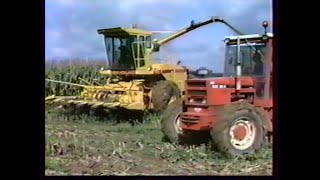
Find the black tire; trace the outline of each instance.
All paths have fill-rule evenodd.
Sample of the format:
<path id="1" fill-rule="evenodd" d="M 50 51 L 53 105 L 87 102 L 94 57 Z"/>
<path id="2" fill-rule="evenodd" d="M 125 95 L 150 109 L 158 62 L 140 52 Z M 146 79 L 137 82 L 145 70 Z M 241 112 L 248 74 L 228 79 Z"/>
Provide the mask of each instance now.
<path id="1" fill-rule="evenodd" d="M 181 113 L 183 109 L 182 108 L 183 99 L 177 99 L 171 103 L 163 113 L 162 119 L 161 122 L 162 131 L 164 135 L 164 139 L 172 143 L 179 143 L 181 137 L 175 128 L 175 123 L 177 116 Z"/>
<path id="2" fill-rule="evenodd" d="M 248 154 L 254 154 L 263 147 L 266 135 L 266 131 L 263 127 L 263 123 L 261 118 L 253 105 L 245 102 L 237 102 L 225 107 L 219 111 L 219 117 L 221 118 L 212 128 L 210 132 L 211 136 L 212 143 L 212 147 L 216 150 L 220 152 L 227 157 L 231 158 L 236 156 L 240 156 Z M 240 122 L 241 119 L 243 123 L 248 123 L 254 127 L 255 127 L 255 132 L 253 136 L 254 140 L 246 145 L 249 147 L 244 146 L 244 149 L 240 149 L 240 146 L 236 147 L 231 142 L 232 136 L 228 133 L 230 133 L 232 125 L 237 122 Z"/>
<path id="3" fill-rule="evenodd" d="M 162 119 L 161 121 L 162 131 L 164 135 L 164 140 L 168 142 L 173 143 L 188 145 L 198 145 L 203 143 L 207 143 L 209 138 L 209 133 L 207 132 L 196 132 L 184 131 L 182 130 L 178 133 L 175 127 L 176 120 L 181 112 L 183 111 L 183 99 L 176 99 L 176 100 L 169 104 L 165 111 L 163 113 Z"/>
<path id="4" fill-rule="evenodd" d="M 163 112 L 167 107 L 172 97 L 174 97 L 177 99 L 181 97 L 181 93 L 179 89 L 176 84 L 170 81 L 162 80 L 157 82 L 156 82 L 154 86 L 152 87 L 151 100 L 153 104 L 153 110 L 156 112 Z"/>

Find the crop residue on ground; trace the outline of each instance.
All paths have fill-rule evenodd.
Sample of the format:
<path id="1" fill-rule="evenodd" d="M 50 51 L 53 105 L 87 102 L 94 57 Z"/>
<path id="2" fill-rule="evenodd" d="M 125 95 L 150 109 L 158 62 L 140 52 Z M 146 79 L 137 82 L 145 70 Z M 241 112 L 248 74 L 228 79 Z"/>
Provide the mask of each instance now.
<path id="1" fill-rule="evenodd" d="M 45 127 L 46 142 L 45 147 L 45 167 L 46 175 L 272 175 L 272 149 L 263 149 L 258 155 L 242 158 L 238 158 L 226 160 L 217 153 L 208 151 L 204 145 L 187 147 L 168 143 L 162 141 L 163 135 L 160 128 L 160 119 L 156 116 L 151 116 L 147 117 L 145 122 L 141 123 L 133 124 L 123 122 L 116 124 L 110 121 L 106 122 L 85 116 L 79 117 L 74 120 L 67 120 L 65 116 L 54 113 L 46 112 Z"/>

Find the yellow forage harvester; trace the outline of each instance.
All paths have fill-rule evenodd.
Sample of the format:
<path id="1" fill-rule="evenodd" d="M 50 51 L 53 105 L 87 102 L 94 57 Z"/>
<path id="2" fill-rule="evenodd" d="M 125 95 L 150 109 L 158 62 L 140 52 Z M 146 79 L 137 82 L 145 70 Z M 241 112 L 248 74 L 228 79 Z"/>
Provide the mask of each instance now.
<path id="1" fill-rule="evenodd" d="M 108 77 L 108 82 L 101 85 L 93 85 L 87 82 L 87 85 L 84 85 L 50 79 L 45 79 L 47 81 L 75 86 L 83 89 L 80 96 L 59 96 L 51 95 L 46 98 L 46 104 L 53 104 L 62 105 L 63 107 L 70 106 L 95 108 L 99 107 L 104 108 L 124 108 L 130 110 L 152 110 L 158 112 L 163 111 L 169 103 L 176 99 L 181 97 L 184 93 L 184 84 L 188 77 L 188 69 L 178 64 L 156 64 L 152 53 L 159 51 L 161 46 L 187 33 L 205 25 L 216 22 L 224 23 L 230 27 L 230 25 L 223 20 L 217 17 L 212 17 L 209 20 L 197 23 L 192 22 L 189 26 L 160 40 L 151 40 L 154 32 L 142 30 L 136 27 L 126 28 L 121 27 L 105 29 L 98 29 L 98 33 L 103 35 L 105 44 L 106 52 L 108 60 L 108 69 L 101 69 L 100 74 Z"/>

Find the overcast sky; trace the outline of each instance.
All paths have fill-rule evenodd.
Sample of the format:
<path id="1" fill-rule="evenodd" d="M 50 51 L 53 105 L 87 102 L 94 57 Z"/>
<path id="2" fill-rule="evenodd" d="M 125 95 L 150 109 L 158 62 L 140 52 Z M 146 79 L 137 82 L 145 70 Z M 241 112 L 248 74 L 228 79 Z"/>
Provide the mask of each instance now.
<path id="1" fill-rule="evenodd" d="M 240 30 L 245 33 L 263 33 L 264 31 L 261 25 L 262 21 L 267 20 L 272 26 L 272 9 L 271 0 L 46 0 L 45 11 L 45 15 L 46 25 L 45 29 L 46 47 L 45 46 L 46 59 L 82 57 L 87 58 L 105 58 L 105 52 L 102 36 L 97 33 L 97 29 L 101 28 L 120 27 L 128 27 L 135 23 L 141 28 L 149 30 L 178 30 L 189 25 L 191 20 L 198 22 L 206 20 L 212 16 L 219 16 Z M 167 57 L 176 61 L 181 60 L 182 64 L 193 69 L 204 66 L 217 72 L 221 72 L 223 67 L 224 45 L 222 41 L 226 36 L 235 34 L 223 24 L 210 24 L 185 35 L 167 44 L 160 49 L 161 57 Z M 269 31 L 273 31 L 270 27 Z"/>

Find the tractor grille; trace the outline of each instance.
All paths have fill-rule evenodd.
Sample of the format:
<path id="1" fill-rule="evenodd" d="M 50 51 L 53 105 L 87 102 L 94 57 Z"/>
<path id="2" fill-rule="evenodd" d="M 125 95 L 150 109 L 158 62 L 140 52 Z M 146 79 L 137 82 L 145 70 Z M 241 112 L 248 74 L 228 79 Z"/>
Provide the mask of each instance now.
<path id="1" fill-rule="evenodd" d="M 186 87 L 187 101 L 189 105 L 203 105 L 207 104 L 207 94 L 206 81 L 204 80 L 189 80 L 188 82 L 187 80 Z"/>
<path id="2" fill-rule="evenodd" d="M 206 90 L 188 90 L 188 95 L 195 96 L 200 96 L 198 97 L 202 96 L 200 97 L 205 96 L 207 95 L 207 94 Z"/>
<path id="3" fill-rule="evenodd" d="M 199 116 L 190 115 L 186 114 L 182 114 L 181 118 L 181 122 L 182 122 L 188 125 L 199 123 Z"/>
<path id="4" fill-rule="evenodd" d="M 187 86 L 190 87 L 206 87 L 206 81 L 202 80 L 190 80 L 188 81 L 187 82 Z"/>

